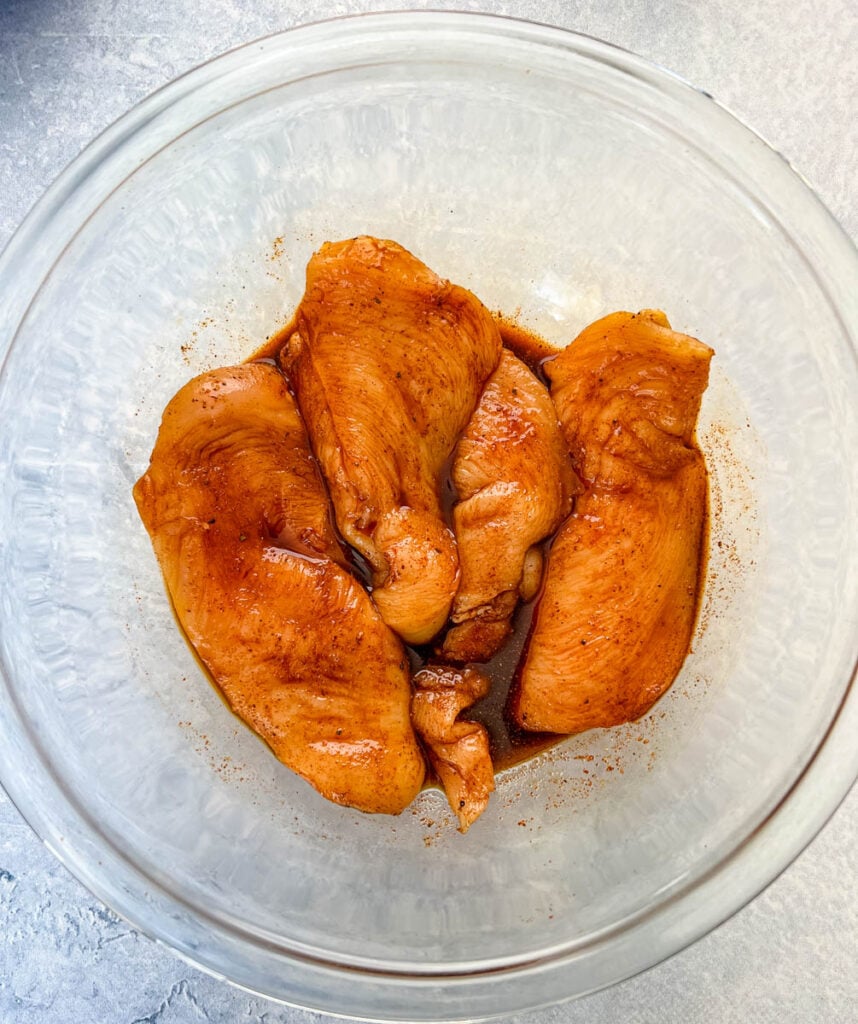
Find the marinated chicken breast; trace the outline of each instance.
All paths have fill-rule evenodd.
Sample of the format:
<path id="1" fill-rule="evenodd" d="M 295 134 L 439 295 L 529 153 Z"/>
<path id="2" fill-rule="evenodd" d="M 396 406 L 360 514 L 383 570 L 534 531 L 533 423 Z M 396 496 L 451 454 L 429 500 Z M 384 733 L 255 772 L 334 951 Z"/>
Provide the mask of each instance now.
<path id="1" fill-rule="evenodd" d="M 488 311 L 471 293 L 440 278 L 402 247 L 392 242 L 363 237 L 324 245 L 308 264 L 306 290 L 298 311 L 297 326 L 282 355 L 331 494 L 339 529 L 346 540 L 364 556 L 373 572 L 373 598 L 385 621 L 409 643 L 427 642 L 445 623 L 460 579 L 455 539 L 442 518 L 438 478 L 501 355 L 500 334 Z"/>
<path id="2" fill-rule="evenodd" d="M 411 688 L 403 646 L 380 617 L 367 593 L 344 567 L 344 555 L 334 534 L 328 498 L 294 401 L 279 370 L 268 364 L 250 364 L 205 373 L 182 388 L 167 406 L 149 467 L 133 489 L 137 507 L 150 536 L 181 626 L 233 710 L 270 745 L 277 757 L 332 801 L 367 811 L 397 813 L 409 804 L 422 785 L 426 765 L 409 720 Z"/>
<path id="3" fill-rule="evenodd" d="M 552 533 L 569 514 L 575 494 L 581 490 L 547 390 L 524 363 L 506 348 L 455 451 L 452 476 L 459 500 L 452 513 L 462 578 L 452 607 L 453 626 L 446 636 L 440 653 L 456 661 L 486 661 L 495 654 L 511 631 L 510 620 L 520 597 L 528 601 L 538 591 L 542 574 L 542 552 L 536 545 Z"/>
<path id="4" fill-rule="evenodd" d="M 641 717 L 671 684 L 687 654 L 695 618 L 707 497 L 706 468 L 693 437 L 702 395 L 707 385 L 712 350 L 694 338 L 672 331 L 663 312 L 647 311 L 638 314 L 616 313 L 591 325 L 546 368 L 563 432 L 586 490 L 551 546 L 545 582 L 511 710 L 514 721 L 528 730 L 567 733 L 614 725 Z"/>
<path id="5" fill-rule="evenodd" d="M 445 791 L 449 804 L 459 820 L 459 831 L 465 833 L 486 807 L 491 793 L 495 788 L 488 733 L 482 724 L 458 718 L 460 714 L 489 692 L 490 682 L 481 672 L 471 668 L 458 669 L 448 666 L 430 665 L 415 674 L 414 683 L 417 688 L 412 700 L 412 720 L 427 749 L 429 759 Z"/>

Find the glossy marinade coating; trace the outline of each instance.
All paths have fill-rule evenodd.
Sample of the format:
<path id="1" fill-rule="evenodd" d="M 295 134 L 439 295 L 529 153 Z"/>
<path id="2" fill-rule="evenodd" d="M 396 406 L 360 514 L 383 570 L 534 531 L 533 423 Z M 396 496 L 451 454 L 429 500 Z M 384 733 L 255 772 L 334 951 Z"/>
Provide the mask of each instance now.
<path id="1" fill-rule="evenodd" d="M 585 490 L 551 546 L 543 589 L 511 708 L 514 721 L 527 730 L 569 733 L 631 721 L 643 714 L 672 683 L 689 649 L 696 613 L 707 502 L 706 467 L 693 437 L 701 399 L 707 384 L 712 350 L 695 339 L 671 330 L 665 315 L 656 310 L 637 314 L 615 313 L 591 325 L 546 368 L 561 425 Z"/>
<path id="2" fill-rule="evenodd" d="M 345 568 L 344 554 L 333 530 L 329 501 L 298 410 L 279 370 L 268 364 L 248 364 L 205 373 L 184 386 L 166 407 L 149 468 L 133 489 L 139 512 L 149 532 L 179 620 L 187 636 L 233 710 L 270 745 L 277 757 L 331 800 L 367 811 L 397 813 L 409 804 L 422 785 L 426 765 L 409 720 L 410 687 L 407 660 L 400 641 L 383 622 L 364 588 Z"/>
<path id="3" fill-rule="evenodd" d="M 405 249 L 391 241 L 364 237 L 324 245 L 308 263 L 306 289 L 297 314 L 297 326 L 281 357 L 295 391 L 333 501 L 337 523 L 343 536 L 370 564 L 373 574 L 373 598 L 385 621 L 409 643 L 425 643 L 445 624 L 459 581 L 459 564 L 455 541 L 443 517 L 439 492 L 439 476 L 501 355 L 500 333 L 488 310 L 469 292 L 440 278 Z"/>
<path id="4" fill-rule="evenodd" d="M 574 495 L 581 490 L 548 391 L 527 366 L 506 348 L 455 450 L 452 474 L 459 501 L 453 508 L 453 524 L 459 552 L 461 580 L 452 608 L 453 628 L 448 631 L 441 650 L 444 656 L 460 661 L 486 661 L 498 651 L 511 632 L 510 621 L 519 599 L 530 600 L 540 587 L 543 561 L 540 543 L 554 531 L 571 511 Z"/>

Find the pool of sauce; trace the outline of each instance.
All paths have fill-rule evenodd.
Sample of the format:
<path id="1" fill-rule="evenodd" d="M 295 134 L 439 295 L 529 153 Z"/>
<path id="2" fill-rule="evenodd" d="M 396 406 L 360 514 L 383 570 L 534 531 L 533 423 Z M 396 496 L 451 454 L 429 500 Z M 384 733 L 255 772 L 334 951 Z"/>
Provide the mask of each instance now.
<path id="1" fill-rule="evenodd" d="M 513 631 L 500 651 L 487 663 L 469 663 L 489 678 L 491 685 L 489 695 L 464 712 L 463 717 L 480 722 L 488 730 L 493 765 L 496 771 L 511 767 L 562 741 L 565 737 L 554 734 L 527 732 L 514 725 L 506 713 L 509 698 L 516 684 L 518 671 L 525 651 L 533 615 L 539 599 L 538 594 L 532 601 L 518 605 L 512 621 Z M 547 386 L 544 364 L 558 352 L 538 335 L 498 313 L 495 318 L 504 346 L 513 352 Z M 450 525 L 449 514 L 455 501 L 455 489 L 449 475 L 452 463 L 451 459 L 441 480 L 442 500 L 449 490 L 454 496 L 449 506 L 441 500 Z M 424 652 L 412 650 L 411 655 L 415 669 L 431 660 L 431 649 Z"/>
<path id="2" fill-rule="evenodd" d="M 465 718 L 481 722 L 489 733 L 492 759 L 496 772 L 511 767 L 560 742 L 564 737 L 553 734 L 526 732 L 513 725 L 505 712 L 526 644 L 539 595 L 531 602 L 519 604 L 513 619 L 513 632 L 501 650 L 487 663 L 470 663 L 490 679 L 491 689 L 488 696 L 463 713 Z M 547 385 L 543 364 L 558 351 L 537 335 L 498 313 L 495 318 L 504 345 L 526 364 L 543 383 Z M 273 334 L 246 360 L 279 363 L 279 354 L 298 325 L 294 316 L 286 325 Z M 452 521 L 452 510 L 458 499 L 452 477 L 453 453 L 440 473 L 439 483 L 442 511 L 449 526 Z M 417 647 L 406 645 L 413 674 L 429 663 L 439 664 L 431 643 Z M 370 591 L 371 571 L 363 558 L 343 541 L 344 547 L 349 552 L 354 573 Z M 434 780 L 428 779 L 427 784 L 434 784 Z"/>
<path id="3" fill-rule="evenodd" d="M 265 361 L 279 363 L 278 356 L 297 326 L 297 315 L 293 315 L 287 324 L 268 337 L 264 344 L 244 361 L 253 362 Z"/>

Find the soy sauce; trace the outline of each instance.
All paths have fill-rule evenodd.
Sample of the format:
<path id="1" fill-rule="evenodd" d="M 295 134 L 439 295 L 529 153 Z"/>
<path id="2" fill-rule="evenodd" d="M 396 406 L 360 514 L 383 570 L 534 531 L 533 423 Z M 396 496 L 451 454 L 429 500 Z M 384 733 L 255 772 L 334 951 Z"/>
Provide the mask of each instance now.
<path id="1" fill-rule="evenodd" d="M 519 604 L 512 619 L 512 633 L 498 653 L 489 662 L 468 664 L 490 678 L 491 689 L 486 697 L 464 712 L 463 717 L 482 723 L 489 734 L 492 760 L 496 772 L 511 767 L 562 741 L 564 737 L 555 734 L 528 732 L 515 726 L 507 713 L 508 704 L 515 686 L 526 649 L 532 621 L 539 598 L 538 594 L 532 601 Z M 511 351 L 547 386 L 544 364 L 558 352 L 538 335 L 497 313 L 495 318 L 504 346 Z M 456 501 L 455 488 L 451 479 L 452 457 L 445 466 L 440 479 L 442 506 L 449 526 L 452 508 Z M 419 648 L 409 648 L 412 670 L 416 672 L 426 664 L 439 662 L 430 644 Z M 543 553 L 547 556 L 547 541 Z"/>
<path id="2" fill-rule="evenodd" d="M 280 353 L 297 327 L 297 315 L 295 313 L 286 325 L 271 335 L 261 347 L 247 358 L 244 362 L 269 362 L 279 366 L 279 357 Z"/>
<path id="3" fill-rule="evenodd" d="M 564 737 L 555 734 L 527 732 L 516 727 L 510 720 L 506 711 L 524 655 L 534 613 L 539 599 L 538 595 L 531 602 L 519 604 L 512 620 L 512 633 L 498 653 L 487 663 L 469 663 L 489 678 L 492 687 L 486 697 L 464 712 L 464 717 L 482 723 L 489 733 L 492 761 L 496 771 L 511 767 L 560 742 Z M 548 385 L 543 365 L 557 354 L 557 350 L 536 334 L 500 314 L 494 316 L 504 345 L 526 365 L 544 385 Z M 298 325 L 294 316 L 285 326 L 270 336 L 264 345 L 249 357 L 248 362 L 261 361 L 279 363 L 279 355 Z M 452 452 L 439 475 L 439 488 L 443 515 L 448 525 L 452 526 L 452 510 L 458 499 L 452 477 Z M 440 663 L 433 650 L 442 638 L 443 633 L 431 643 L 418 646 L 406 645 L 412 675 L 428 664 Z M 343 542 L 343 546 L 350 553 L 354 574 L 371 592 L 369 567 L 360 555 Z"/>

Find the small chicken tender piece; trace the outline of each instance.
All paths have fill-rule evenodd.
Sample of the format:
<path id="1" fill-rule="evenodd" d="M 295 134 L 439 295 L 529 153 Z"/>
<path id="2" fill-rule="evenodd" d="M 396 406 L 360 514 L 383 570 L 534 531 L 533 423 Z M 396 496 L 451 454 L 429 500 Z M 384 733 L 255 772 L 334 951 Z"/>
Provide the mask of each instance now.
<path id="1" fill-rule="evenodd" d="M 459 563 L 454 537 L 443 519 L 438 479 L 501 354 L 500 334 L 488 310 L 469 291 L 443 280 L 395 242 L 362 237 L 324 245 L 308 263 L 306 289 L 297 316 L 297 327 L 282 353 L 281 360 L 294 386 L 316 454 L 329 487 L 339 529 L 347 541 L 365 557 L 373 572 L 373 598 L 385 621 L 410 644 L 430 641 L 447 619 L 459 582 Z"/>
<path id="2" fill-rule="evenodd" d="M 532 599 L 541 582 L 542 552 L 535 546 L 551 534 L 570 513 L 575 495 L 581 490 L 547 389 L 521 360 L 505 348 L 498 366 L 488 382 L 476 410 L 456 448 L 453 465 L 453 480 L 459 499 L 452 512 L 462 578 L 452 608 L 453 627 L 448 631 L 441 649 L 442 656 L 460 661 L 487 661 L 497 652 L 511 631 L 510 621 L 519 598 Z"/>
<path id="3" fill-rule="evenodd" d="M 149 468 L 134 487 L 134 499 L 153 543 L 179 622 L 232 709 L 269 744 L 277 757 L 332 801 L 371 812 L 400 813 L 421 788 L 426 766 L 409 719 L 411 688 L 403 646 L 381 619 L 365 590 L 344 567 L 344 555 L 333 529 L 328 497 L 294 401 L 280 372 L 273 365 L 251 364 L 204 373 L 183 387 L 166 407 Z"/>
<path id="4" fill-rule="evenodd" d="M 463 711 L 488 694 L 490 686 L 489 680 L 480 672 L 471 668 L 457 669 L 450 666 L 430 665 L 416 673 L 414 680 L 416 691 L 412 700 L 412 722 L 426 745 L 429 759 L 443 787 L 449 803 L 459 820 L 459 831 L 465 833 L 484 810 L 495 787 L 488 732 L 482 724 L 458 718 Z"/>
<path id="5" fill-rule="evenodd" d="M 615 313 L 589 326 L 566 350 L 545 366 L 561 425 L 585 490 L 551 546 L 544 585 L 511 709 L 513 720 L 526 730 L 569 733 L 631 721 L 643 715 L 672 683 L 687 654 L 695 620 L 707 499 L 706 468 L 693 437 L 702 395 L 707 385 L 712 349 L 693 338 L 673 331 L 662 312 L 645 311 L 639 314 Z"/>

